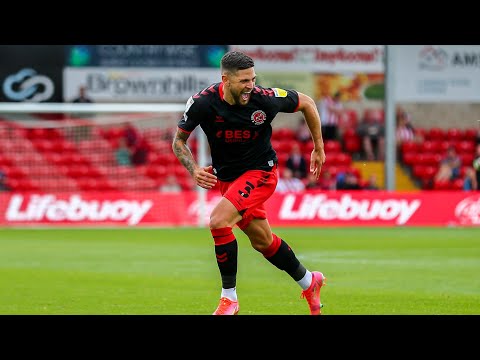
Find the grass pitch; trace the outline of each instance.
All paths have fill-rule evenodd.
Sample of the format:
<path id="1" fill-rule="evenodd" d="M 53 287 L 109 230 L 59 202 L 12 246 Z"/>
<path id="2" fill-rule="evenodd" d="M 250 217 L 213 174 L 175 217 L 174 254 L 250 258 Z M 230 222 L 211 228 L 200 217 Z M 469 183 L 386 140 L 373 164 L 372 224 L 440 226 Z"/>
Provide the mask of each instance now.
<path id="1" fill-rule="evenodd" d="M 208 229 L 147 229 L 133 228 L 111 229 L 8 229 L 0 229 L 0 314 L 109 314 L 210 315 L 218 303 L 221 287 L 220 278 L 214 254 L 213 241 Z M 275 233 L 285 239 L 305 266 L 312 270 L 322 271 L 327 276 L 327 286 L 322 287 L 323 315 L 393 315 L 480 314 L 480 228 L 400 228 L 326 228 L 314 229 L 274 228 Z M 234 229 L 239 245 L 239 264 L 237 286 L 240 304 L 240 315 L 308 315 L 306 300 L 300 299 L 301 289 L 287 274 L 276 269 L 251 247 L 246 236 L 238 229 Z"/>

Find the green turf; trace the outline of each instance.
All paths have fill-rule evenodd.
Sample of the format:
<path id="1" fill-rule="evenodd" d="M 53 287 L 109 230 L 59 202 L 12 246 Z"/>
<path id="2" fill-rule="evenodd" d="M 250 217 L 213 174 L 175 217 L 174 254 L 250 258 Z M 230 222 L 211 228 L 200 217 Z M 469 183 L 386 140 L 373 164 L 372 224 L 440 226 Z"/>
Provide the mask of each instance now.
<path id="1" fill-rule="evenodd" d="M 211 314 L 217 305 L 220 293 L 220 278 L 214 255 L 213 242 L 208 229 L 125 229 L 0 229 L 0 314 L 163 314 L 174 315 Z M 275 232 L 287 241 L 307 268 L 321 271 L 328 277 L 327 284 L 322 290 L 323 315 L 354 314 L 480 314 L 480 228 L 400 228 L 339 228 L 311 229 L 276 228 Z M 237 287 L 242 315 L 257 314 L 308 314 L 307 303 L 300 297 L 301 289 L 287 274 L 276 269 L 249 245 L 248 240 L 242 232 L 235 228 L 239 244 L 239 265 Z"/>

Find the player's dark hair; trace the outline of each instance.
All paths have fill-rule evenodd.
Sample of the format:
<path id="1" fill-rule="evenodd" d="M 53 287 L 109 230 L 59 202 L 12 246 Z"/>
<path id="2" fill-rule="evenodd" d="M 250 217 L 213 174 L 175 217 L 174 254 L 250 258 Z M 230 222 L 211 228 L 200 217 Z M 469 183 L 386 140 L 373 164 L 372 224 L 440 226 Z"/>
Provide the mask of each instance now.
<path id="1" fill-rule="evenodd" d="M 252 58 L 245 54 L 241 52 L 235 51 L 229 51 L 222 56 L 221 63 L 221 72 L 227 71 L 228 72 L 234 73 L 239 70 L 248 69 L 254 67 L 254 62 Z"/>

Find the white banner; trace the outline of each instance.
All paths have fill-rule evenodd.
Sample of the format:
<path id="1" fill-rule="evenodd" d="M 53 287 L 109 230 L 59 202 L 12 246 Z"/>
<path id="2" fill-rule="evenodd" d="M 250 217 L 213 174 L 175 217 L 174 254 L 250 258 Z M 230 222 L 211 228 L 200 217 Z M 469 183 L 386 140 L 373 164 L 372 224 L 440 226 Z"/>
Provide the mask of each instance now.
<path id="1" fill-rule="evenodd" d="M 213 83 L 221 81 L 220 69 L 186 68 L 118 68 L 88 67 L 79 68 L 65 67 L 63 75 L 63 101 L 70 102 L 76 97 L 81 86 L 86 86 L 86 95 L 95 102 L 185 102 L 191 95 L 207 87 Z"/>
<path id="2" fill-rule="evenodd" d="M 231 50 L 241 51 L 246 53 L 254 59 L 255 63 L 255 68 L 260 71 L 265 70 L 325 72 L 341 73 L 348 72 L 367 72 L 382 73 L 384 70 L 384 63 L 383 59 L 384 49 L 384 45 L 231 45 Z"/>
<path id="3" fill-rule="evenodd" d="M 402 102 L 480 102 L 480 46 L 476 45 L 465 46 L 461 45 L 406 45 L 396 47 L 394 63 L 395 73 L 394 87 L 396 100 Z"/>

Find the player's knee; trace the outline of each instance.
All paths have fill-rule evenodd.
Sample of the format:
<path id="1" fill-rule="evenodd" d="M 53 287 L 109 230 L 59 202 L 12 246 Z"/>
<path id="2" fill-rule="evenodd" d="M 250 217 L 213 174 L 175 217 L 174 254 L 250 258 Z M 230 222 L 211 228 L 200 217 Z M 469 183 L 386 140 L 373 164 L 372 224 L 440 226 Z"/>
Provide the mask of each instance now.
<path id="1" fill-rule="evenodd" d="M 209 225 L 210 229 L 217 229 L 226 227 L 230 226 L 227 219 L 219 214 L 212 214 L 210 217 Z"/>

